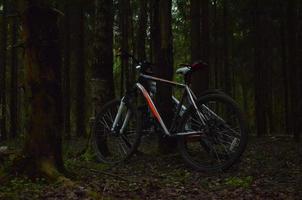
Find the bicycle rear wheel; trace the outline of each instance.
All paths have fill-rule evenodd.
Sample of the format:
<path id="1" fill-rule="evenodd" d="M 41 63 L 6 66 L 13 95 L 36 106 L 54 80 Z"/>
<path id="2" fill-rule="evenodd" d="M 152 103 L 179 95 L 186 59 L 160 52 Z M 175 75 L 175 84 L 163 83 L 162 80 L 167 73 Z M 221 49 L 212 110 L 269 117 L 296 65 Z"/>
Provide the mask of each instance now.
<path id="1" fill-rule="evenodd" d="M 92 146 L 96 155 L 97 159 L 101 162 L 110 164 L 114 164 L 119 163 L 131 157 L 137 147 L 139 143 L 139 138 L 137 132 L 137 118 L 136 111 L 130 104 L 126 104 L 126 108 L 122 111 L 120 119 L 117 124 L 117 128 L 115 132 L 111 130 L 113 123 L 118 111 L 120 104 L 120 100 L 112 100 L 104 106 L 98 114 L 97 114 L 95 119 L 92 137 Z M 129 120 L 125 129 L 122 134 L 119 132 L 126 118 L 128 112 Z"/>
<path id="2" fill-rule="evenodd" d="M 178 137 L 178 146 L 181 154 L 185 161 L 196 170 L 208 172 L 214 172 L 226 170 L 239 160 L 247 145 L 247 131 L 243 115 L 235 101 L 226 95 L 218 94 L 210 94 L 202 97 L 196 102 L 198 109 L 206 117 L 205 126 L 200 119 L 196 111 L 193 107 L 189 108 L 182 118 L 182 128 L 183 132 L 198 132 L 195 134 Z"/>

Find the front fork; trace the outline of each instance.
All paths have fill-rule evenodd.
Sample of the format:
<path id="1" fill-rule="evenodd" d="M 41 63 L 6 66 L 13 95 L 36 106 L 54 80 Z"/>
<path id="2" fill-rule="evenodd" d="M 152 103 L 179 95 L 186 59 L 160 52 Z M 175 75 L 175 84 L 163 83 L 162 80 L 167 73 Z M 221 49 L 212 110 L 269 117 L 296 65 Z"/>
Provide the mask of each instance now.
<path id="1" fill-rule="evenodd" d="M 120 129 L 119 130 L 117 129 L 121 126 L 118 126 L 122 116 L 124 109 L 127 109 L 127 105 L 126 107 L 127 102 L 125 97 L 124 96 L 121 100 L 121 102 L 118 109 L 117 115 L 116 115 L 112 126 L 111 129 L 112 132 L 122 134 L 127 126 L 130 119 L 131 115 L 132 114 L 130 109 L 127 110 L 126 116 Z"/>

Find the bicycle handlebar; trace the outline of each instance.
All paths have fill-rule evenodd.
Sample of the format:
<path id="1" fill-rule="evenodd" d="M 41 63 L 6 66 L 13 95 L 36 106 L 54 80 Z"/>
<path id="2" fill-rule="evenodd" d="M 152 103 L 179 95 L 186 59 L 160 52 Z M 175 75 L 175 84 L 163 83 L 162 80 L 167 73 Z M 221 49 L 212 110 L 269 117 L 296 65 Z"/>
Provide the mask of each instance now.
<path id="1" fill-rule="evenodd" d="M 142 61 L 138 60 L 135 56 L 131 54 L 126 51 L 119 49 L 119 53 L 116 55 L 122 57 L 122 58 L 124 57 L 131 58 L 136 65 L 140 66 L 141 67 L 136 69 L 139 69 L 141 72 L 146 73 L 151 73 L 146 71 L 149 69 L 152 69 L 153 64 L 149 62 L 144 60 Z"/>
<path id="2" fill-rule="evenodd" d="M 120 49 L 117 51 L 119 51 L 117 55 L 118 56 L 123 58 L 124 57 L 131 58 L 135 63 L 136 64 L 140 64 L 140 61 L 139 60 L 135 58 L 135 56 L 131 54 L 126 51 Z"/>

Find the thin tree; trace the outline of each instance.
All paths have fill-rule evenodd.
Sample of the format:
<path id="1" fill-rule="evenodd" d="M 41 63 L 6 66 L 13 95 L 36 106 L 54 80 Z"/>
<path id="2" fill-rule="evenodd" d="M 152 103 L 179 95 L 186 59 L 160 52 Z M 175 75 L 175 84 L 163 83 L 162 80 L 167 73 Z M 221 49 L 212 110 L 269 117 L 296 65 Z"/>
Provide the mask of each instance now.
<path id="1" fill-rule="evenodd" d="M 63 98 L 63 109 L 64 109 L 63 113 L 64 117 L 64 133 L 67 138 L 71 138 L 70 127 L 70 111 L 71 107 L 70 96 L 70 77 L 71 57 L 71 42 L 70 17 L 71 8 L 68 0 L 64 1 L 64 11 L 65 15 L 64 20 L 64 58 L 63 79 L 63 89 L 64 93 Z"/>
<path id="2" fill-rule="evenodd" d="M 74 29 L 76 30 L 75 35 L 76 49 L 75 47 L 76 65 L 76 76 L 75 74 L 77 90 L 76 91 L 76 132 L 77 136 L 85 136 L 86 134 L 86 116 L 85 103 L 86 93 L 85 88 L 86 90 L 85 83 L 85 43 L 84 34 L 85 24 L 84 5 L 81 1 L 76 4 L 75 9 L 76 9 L 75 16 L 74 15 L 76 22 Z"/>
<path id="3" fill-rule="evenodd" d="M 173 76 L 173 48 L 172 25 L 172 16 L 171 12 L 172 6 L 172 0 L 159 0 L 159 22 L 160 28 L 159 26 L 160 40 L 160 48 L 156 51 L 158 51 L 158 68 L 156 74 L 160 77 L 168 80 L 172 80 Z M 156 101 L 158 105 L 159 111 L 160 113 L 164 113 L 162 117 L 165 123 L 169 126 L 173 117 L 172 108 L 172 103 L 171 99 L 172 95 L 172 88 L 164 84 L 158 83 L 157 86 L 157 94 Z M 163 137 L 159 137 L 159 150 L 163 153 L 167 153 L 173 150 L 176 144 L 175 140 Z"/>
<path id="4" fill-rule="evenodd" d="M 10 88 L 11 86 L 10 97 L 10 135 L 13 139 L 17 136 L 18 126 L 18 59 L 17 48 L 13 47 L 11 49 L 11 81 Z M 12 21 L 12 40 L 11 40 L 13 45 L 17 44 L 18 32 L 18 18 L 14 17 Z M 13 0 L 12 5 L 13 9 L 16 9 L 17 6 Z"/>
<path id="5" fill-rule="evenodd" d="M 282 74 L 283 78 L 284 96 L 284 116 L 285 126 L 284 130 L 286 134 L 290 134 L 291 133 L 290 118 L 290 107 L 289 88 L 289 75 L 288 77 L 289 72 L 287 59 L 288 59 L 287 51 L 286 26 L 285 27 L 286 21 L 286 16 L 283 8 L 282 11 L 282 16 L 280 24 L 280 40 L 281 58 Z M 283 4 L 279 5 L 283 7 Z"/>
<path id="6" fill-rule="evenodd" d="M 130 1 L 128 0 L 120 0 L 118 1 L 119 17 L 119 22 L 120 42 L 120 46 L 124 51 L 129 52 L 130 50 L 130 41 L 129 43 L 130 35 Z M 129 62 L 128 58 L 121 58 L 121 95 L 123 95 L 124 89 L 129 87 Z"/>
<path id="7" fill-rule="evenodd" d="M 288 41 L 288 53 L 289 58 L 288 59 L 288 66 L 290 67 L 289 72 L 289 76 L 291 77 L 289 82 L 290 90 L 290 99 L 291 109 L 290 120 L 292 123 L 292 129 L 295 140 L 298 141 L 300 137 L 299 131 L 300 132 L 299 128 L 301 121 L 298 120 L 299 112 L 299 106 L 300 102 L 299 93 L 300 93 L 299 89 L 299 83 L 301 78 L 299 72 L 299 68 L 297 62 L 297 35 L 298 37 L 297 30 L 298 25 L 297 27 L 298 22 L 297 15 L 297 1 L 295 0 L 289 0 L 287 3 L 287 19 Z"/>
<path id="8" fill-rule="evenodd" d="M 6 78 L 7 50 L 7 4 L 7 0 L 3 0 L 3 5 L 2 3 L 3 8 L 2 15 L 2 22 L 1 33 L 2 31 L 1 38 L 1 52 L 0 57 L 1 55 L 0 64 L 0 78 L 1 76 L 0 90 L 1 110 L 0 108 L 1 116 L 0 127 L 1 139 L 4 140 L 7 138 L 6 121 Z"/>
<path id="9" fill-rule="evenodd" d="M 151 36 L 150 45 L 151 48 L 150 53 L 150 57 L 153 63 L 158 63 L 159 59 L 159 53 L 158 49 L 160 48 L 160 34 L 159 11 L 159 1 L 155 0 L 152 0 L 150 3 L 149 7 L 150 17 L 149 15 L 150 21 L 150 32 Z"/>
<path id="10" fill-rule="evenodd" d="M 214 0 L 213 3 L 213 13 L 214 17 L 213 21 L 214 25 L 213 30 L 213 45 L 215 49 L 217 49 L 218 33 L 218 14 L 218 9 L 217 0 Z M 220 81 L 219 81 L 218 58 L 218 52 L 216 51 L 215 50 L 213 54 L 214 58 L 213 65 L 214 67 L 213 72 L 214 70 L 213 76 L 214 74 L 214 88 L 218 88 L 219 86 Z"/>
<path id="11" fill-rule="evenodd" d="M 201 1 L 199 0 L 190 0 L 190 10 L 191 24 L 190 22 L 191 28 L 190 32 L 191 34 L 191 60 L 194 61 L 201 59 L 201 40 L 200 42 L 201 34 Z"/>
<path id="12" fill-rule="evenodd" d="M 209 63 L 209 50 L 210 46 L 209 39 L 209 0 L 191 0 L 190 4 L 191 14 L 191 58 L 192 62 L 199 61 L 197 60 L 202 60 Z M 209 68 L 204 68 L 204 69 L 193 74 L 192 79 L 192 88 L 198 97 L 202 94 L 202 92 L 209 88 Z"/>
<path id="13" fill-rule="evenodd" d="M 137 35 L 136 50 L 138 59 L 141 60 L 146 59 L 146 42 L 147 30 L 148 8 L 148 4 L 147 0 L 139 0 L 139 13 L 138 26 Z"/>
<path id="14" fill-rule="evenodd" d="M 94 48 L 94 59 L 92 73 L 92 80 L 93 94 L 92 94 L 95 104 L 94 113 L 98 112 L 101 106 L 105 103 L 115 97 L 114 91 L 113 70 L 113 15 L 113 0 L 95 0 L 95 13 Z"/>
<path id="15" fill-rule="evenodd" d="M 229 5 L 228 0 L 224 0 L 223 3 L 223 47 L 224 55 L 223 59 L 224 67 L 224 78 L 225 92 L 226 92 L 231 95 L 231 88 L 232 84 L 231 75 L 231 71 L 229 61 L 229 36 L 230 28 L 229 23 L 230 25 L 229 19 L 230 21 L 229 12 Z"/>
<path id="16" fill-rule="evenodd" d="M 267 110 L 266 106 L 263 102 L 267 102 L 267 72 L 265 68 L 266 66 L 264 62 L 266 61 L 265 53 L 267 49 L 265 35 L 265 19 L 263 13 L 263 8 L 260 0 L 254 0 L 254 13 L 255 11 L 254 18 L 254 57 L 255 61 L 254 66 L 254 73 L 255 95 L 255 112 L 257 131 L 257 135 L 260 136 L 266 135 L 268 132 L 268 127 Z"/>
<path id="17" fill-rule="evenodd" d="M 296 138 L 299 142 L 301 142 L 301 138 L 302 122 L 302 102 L 300 101 L 298 101 L 297 110 L 298 115 L 297 116 L 297 127 L 296 127 L 299 132 Z M 298 18 L 300 19 L 298 24 L 298 28 L 297 32 L 298 36 L 297 35 L 298 44 L 301 44 L 302 42 L 302 19 L 302 5 L 301 1 L 299 1 L 298 6 L 299 10 L 299 14 Z M 297 71 L 298 81 L 298 95 L 297 93 L 298 99 L 301 99 L 302 97 L 302 81 L 301 79 L 302 75 L 302 71 L 301 67 L 297 67 L 298 73 Z M 302 57 L 298 55 L 297 66 L 301 66 L 302 64 Z M 298 48 L 297 54 L 300 55 L 302 55 L 302 48 Z"/>

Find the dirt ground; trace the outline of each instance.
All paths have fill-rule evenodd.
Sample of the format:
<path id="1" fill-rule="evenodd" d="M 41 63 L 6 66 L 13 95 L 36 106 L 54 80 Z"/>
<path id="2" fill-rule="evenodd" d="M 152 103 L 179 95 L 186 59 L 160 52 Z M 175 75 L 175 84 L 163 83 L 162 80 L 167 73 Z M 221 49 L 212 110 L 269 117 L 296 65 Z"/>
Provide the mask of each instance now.
<path id="1" fill-rule="evenodd" d="M 266 138 L 250 138 L 248 147 L 240 162 L 226 172 L 218 174 L 209 174 L 196 172 L 192 170 L 183 162 L 181 157 L 177 154 L 169 155 L 143 154 L 132 158 L 126 163 L 112 167 L 94 162 L 90 155 L 87 154 L 77 157 L 74 149 L 79 149 L 79 142 L 75 142 L 69 145 L 68 152 L 65 160 L 67 168 L 74 174 L 70 177 L 72 184 L 53 183 L 53 184 L 46 183 L 43 179 L 32 181 L 22 177 L 17 177 L 5 185 L 0 185 L 0 199 L 8 200 L 13 199 L 42 199 L 47 200 L 64 199 L 254 199 L 302 199 L 302 145 L 295 144 L 290 137 L 268 137 Z"/>

